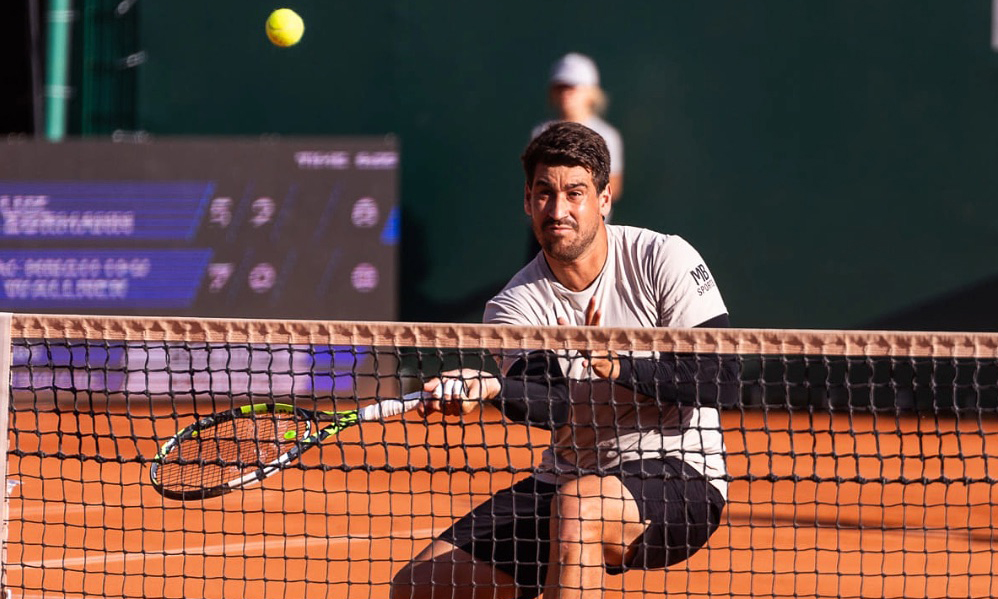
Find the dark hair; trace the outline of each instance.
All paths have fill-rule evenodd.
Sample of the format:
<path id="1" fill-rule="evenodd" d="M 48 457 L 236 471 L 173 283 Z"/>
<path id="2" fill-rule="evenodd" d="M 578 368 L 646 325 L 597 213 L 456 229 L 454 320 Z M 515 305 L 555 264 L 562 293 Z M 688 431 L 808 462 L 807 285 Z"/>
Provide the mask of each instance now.
<path id="1" fill-rule="evenodd" d="M 610 165 L 610 156 L 605 140 L 598 133 L 578 123 L 570 122 L 557 122 L 547 127 L 528 144 L 521 158 L 528 186 L 532 184 L 537 165 L 542 164 L 549 166 L 581 166 L 591 174 L 598 192 L 602 192 L 609 183 Z"/>

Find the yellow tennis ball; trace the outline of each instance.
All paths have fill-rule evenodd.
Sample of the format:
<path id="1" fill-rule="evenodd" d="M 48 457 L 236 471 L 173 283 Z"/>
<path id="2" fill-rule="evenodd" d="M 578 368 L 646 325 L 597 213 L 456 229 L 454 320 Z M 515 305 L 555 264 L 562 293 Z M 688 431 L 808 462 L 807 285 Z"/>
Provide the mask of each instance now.
<path id="1" fill-rule="evenodd" d="M 291 9 L 285 8 L 280 8 L 271 13 L 266 22 L 266 33 L 271 42 L 276 45 L 282 47 L 286 47 L 291 46 L 299 42 L 304 32 L 304 23 L 301 17 Z"/>

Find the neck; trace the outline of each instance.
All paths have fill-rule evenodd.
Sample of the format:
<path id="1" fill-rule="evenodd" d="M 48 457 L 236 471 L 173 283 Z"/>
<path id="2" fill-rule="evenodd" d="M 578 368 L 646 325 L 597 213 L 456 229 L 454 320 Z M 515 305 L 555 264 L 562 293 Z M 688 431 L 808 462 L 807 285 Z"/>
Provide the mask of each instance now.
<path id="1" fill-rule="evenodd" d="M 568 289 L 572 291 L 582 291 L 591 285 L 602 271 L 608 256 L 608 240 L 605 226 L 600 226 L 596 236 L 592 243 L 578 258 L 567 262 L 557 260 L 545 252 L 545 258 L 548 266 L 558 281 Z"/>

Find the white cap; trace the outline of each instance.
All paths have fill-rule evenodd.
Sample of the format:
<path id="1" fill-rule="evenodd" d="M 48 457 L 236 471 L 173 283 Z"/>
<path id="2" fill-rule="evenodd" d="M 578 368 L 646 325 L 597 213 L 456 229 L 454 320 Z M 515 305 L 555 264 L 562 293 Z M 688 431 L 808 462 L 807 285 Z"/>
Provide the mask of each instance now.
<path id="1" fill-rule="evenodd" d="M 550 85 L 563 85 L 578 86 L 582 85 L 599 86 L 599 76 L 597 67 L 594 61 L 587 56 L 577 53 L 569 53 L 554 63 L 551 70 Z"/>

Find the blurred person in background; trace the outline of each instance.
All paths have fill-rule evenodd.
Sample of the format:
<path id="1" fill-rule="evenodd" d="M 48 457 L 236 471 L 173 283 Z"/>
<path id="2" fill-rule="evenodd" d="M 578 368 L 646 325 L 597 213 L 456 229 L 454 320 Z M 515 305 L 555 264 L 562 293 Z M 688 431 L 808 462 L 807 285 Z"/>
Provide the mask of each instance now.
<path id="1" fill-rule="evenodd" d="M 605 139 L 610 155 L 610 186 L 613 202 L 617 202 L 621 198 L 623 186 L 624 154 L 622 139 L 617 129 L 601 118 L 608 104 L 605 92 L 601 88 L 598 68 L 594 61 L 589 57 L 579 53 L 569 53 L 562 57 L 552 65 L 549 81 L 549 102 L 555 114 L 555 119 L 536 125 L 530 138 L 534 138 L 555 121 L 569 121 L 582 124 L 597 132 Z"/>

